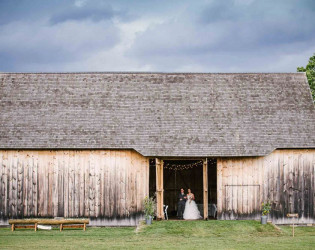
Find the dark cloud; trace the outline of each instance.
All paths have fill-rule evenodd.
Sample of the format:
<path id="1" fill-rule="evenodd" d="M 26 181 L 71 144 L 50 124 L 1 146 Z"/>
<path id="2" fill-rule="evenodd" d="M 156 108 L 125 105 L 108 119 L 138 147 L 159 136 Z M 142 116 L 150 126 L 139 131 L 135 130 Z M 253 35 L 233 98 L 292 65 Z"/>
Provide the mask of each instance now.
<path id="1" fill-rule="evenodd" d="M 147 63 L 155 67 L 160 67 L 164 60 L 168 64 L 167 68 L 186 68 L 190 64 L 199 65 L 199 69 L 210 68 L 215 68 L 220 65 L 228 69 L 238 67 L 243 71 L 251 71 L 253 65 L 262 66 L 257 70 L 265 72 L 263 61 L 274 57 L 273 62 L 280 59 L 285 53 L 292 54 L 301 52 L 315 47 L 315 14 L 312 8 L 301 7 L 303 1 L 278 1 L 272 5 L 270 1 L 242 1 L 229 0 L 225 1 L 215 1 L 200 8 L 200 15 L 189 15 L 188 11 L 176 18 L 160 24 L 153 25 L 138 36 L 127 55 Z M 297 66 L 292 66 L 289 70 L 294 70 Z M 224 58 L 224 65 L 219 58 Z M 243 63 L 246 57 L 248 64 Z M 312 4 L 307 0 L 306 3 Z M 269 64 L 272 62 L 264 61 Z"/>
<path id="2" fill-rule="evenodd" d="M 201 23 L 206 23 L 206 24 L 219 21 L 234 20 L 236 20 L 243 16 L 240 14 L 246 12 L 247 6 L 239 6 L 237 7 L 234 1 L 230 0 L 227 0 L 223 1 L 216 1 L 211 4 L 212 5 L 205 6 L 205 7 L 201 12 L 200 19 Z"/>
<path id="3" fill-rule="evenodd" d="M 93 21 L 109 20 L 110 19 L 114 17 L 115 13 L 111 6 L 109 5 L 93 5 L 89 4 L 91 5 L 80 7 L 78 7 L 74 6 L 59 13 L 57 13 L 51 17 L 50 22 L 53 24 L 55 24 L 67 21 L 72 20 L 76 21 L 89 19 Z"/>
<path id="4" fill-rule="evenodd" d="M 55 26 L 36 24 L 29 25 L 28 23 L 13 23 L 0 29 L 0 37 L 6 37 L 6 39 L 0 39 L 0 70 L 19 71 L 34 71 L 33 65 L 37 65 L 36 69 L 43 67 L 41 71 L 57 69 L 62 72 L 64 65 L 75 62 L 83 62 L 96 54 L 110 49 L 120 42 L 120 33 L 118 28 L 107 22 L 101 22 L 100 25 L 96 25 L 92 22 L 88 22 L 83 24 L 72 22 Z M 14 34 L 11 30 L 15 30 Z"/>
<path id="5" fill-rule="evenodd" d="M 73 21 L 90 20 L 96 22 L 103 20 L 110 20 L 114 18 L 118 18 L 122 21 L 130 21 L 135 19 L 135 15 L 130 14 L 125 10 L 115 10 L 110 4 L 105 1 L 94 0 L 92 1 L 84 1 L 79 5 L 73 5 L 62 11 L 56 13 L 50 18 L 50 22 L 53 24 L 61 23 L 67 21 Z"/>
<path id="6" fill-rule="evenodd" d="M 27 21 L 41 21 L 41 19 L 51 15 L 53 11 L 54 12 L 62 11 L 65 8 L 71 7 L 74 3 L 71 1 L 63 1 L 61 6 L 60 0 L 49 0 L 45 1 L 41 0 L 0 0 L 0 25 L 8 24 L 12 22 Z"/>
<path id="7" fill-rule="evenodd" d="M 141 1 L 118 0 L 114 1 L 106 0 L 0 0 L 0 71 L 53 71 L 98 69 L 107 70 L 200 71 L 295 71 L 297 66 L 304 65 L 315 50 L 315 0 L 229 0 L 221 1 L 163 0 Z"/>

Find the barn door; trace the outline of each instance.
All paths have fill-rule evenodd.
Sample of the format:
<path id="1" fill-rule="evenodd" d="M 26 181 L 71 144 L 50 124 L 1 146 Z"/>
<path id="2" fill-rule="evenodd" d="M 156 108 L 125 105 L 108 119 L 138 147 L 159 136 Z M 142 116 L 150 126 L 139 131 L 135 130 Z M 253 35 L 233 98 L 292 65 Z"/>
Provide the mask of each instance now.
<path id="1" fill-rule="evenodd" d="M 204 216 L 203 214 L 204 219 L 208 219 L 208 168 L 207 159 L 204 159 L 203 162 L 203 206 Z"/>
<path id="2" fill-rule="evenodd" d="M 163 205 L 164 196 L 163 181 L 163 160 L 156 158 L 156 190 L 157 208 L 157 219 L 162 219 L 164 218 Z"/>

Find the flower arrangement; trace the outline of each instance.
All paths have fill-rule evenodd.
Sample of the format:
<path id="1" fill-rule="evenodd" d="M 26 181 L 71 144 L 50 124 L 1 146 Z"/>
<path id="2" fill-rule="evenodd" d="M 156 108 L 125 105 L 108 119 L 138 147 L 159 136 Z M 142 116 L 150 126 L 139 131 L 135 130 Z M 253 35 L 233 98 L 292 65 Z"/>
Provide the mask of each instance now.
<path id="1" fill-rule="evenodd" d="M 155 197 L 150 197 L 146 196 L 143 202 L 144 208 L 145 218 L 148 219 L 151 215 L 152 219 L 155 215 L 156 213 L 156 204 Z"/>
<path id="2" fill-rule="evenodd" d="M 271 204 L 269 201 L 265 203 L 262 203 L 262 216 L 267 216 L 270 212 L 271 208 Z"/>

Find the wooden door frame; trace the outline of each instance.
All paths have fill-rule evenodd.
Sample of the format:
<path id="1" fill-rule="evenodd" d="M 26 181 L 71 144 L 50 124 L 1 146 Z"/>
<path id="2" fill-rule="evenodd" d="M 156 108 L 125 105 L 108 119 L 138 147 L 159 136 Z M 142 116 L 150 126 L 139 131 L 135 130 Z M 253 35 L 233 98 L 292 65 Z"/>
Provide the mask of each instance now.
<path id="1" fill-rule="evenodd" d="M 163 173 L 164 164 L 163 160 L 156 158 L 156 192 L 157 210 L 157 220 L 161 220 L 164 219 L 164 213 L 163 209 L 164 201 L 164 192 Z"/>
<path id="2" fill-rule="evenodd" d="M 163 170 L 164 166 L 164 162 L 162 159 L 156 158 L 156 190 L 157 212 L 157 220 L 163 220 L 164 218 L 164 212 L 163 208 L 164 202 L 164 183 L 163 176 L 164 172 Z M 204 214 L 203 212 L 203 217 L 205 220 L 208 219 L 208 167 L 207 158 L 202 158 L 203 164 L 203 208 Z"/>
<path id="3" fill-rule="evenodd" d="M 203 159 L 203 210 L 204 212 L 203 217 L 206 221 L 208 218 L 208 163 L 207 158 L 205 159 Z"/>

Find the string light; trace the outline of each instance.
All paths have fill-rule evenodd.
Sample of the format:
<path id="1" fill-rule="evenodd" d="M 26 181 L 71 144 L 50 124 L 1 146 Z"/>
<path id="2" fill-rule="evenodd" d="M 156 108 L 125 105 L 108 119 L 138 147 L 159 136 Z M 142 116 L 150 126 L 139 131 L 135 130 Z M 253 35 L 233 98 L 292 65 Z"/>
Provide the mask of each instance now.
<path id="1" fill-rule="evenodd" d="M 194 167 L 202 166 L 203 162 L 202 159 L 201 161 L 193 162 L 195 163 L 181 164 L 175 164 L 165 163 L 164 166 L 165 169 L 174 170 L 174 171 L 185 170 L 190 169 Z"/>
<path id="2" fill-rule="evenodd" d="M 173 163 L 169 163 L 168 161 L 164 161 L 163 167 L 166 169 L 171 170 L 178 171 L 183 170 L 187 170 L 196 167 L 202 166 L 203 164 L 203 160 L 193 161 L 195 162 L 189 163 L 181 163 L 178 161 L 174 160 Z M 216 165 L 216 159 L 214 158 L 208 158 L 208 167 L 210 167 L 214 165 Z M 150 165 L 153 166 L 155 165 L 155 159 L 150 159 Z"/>

